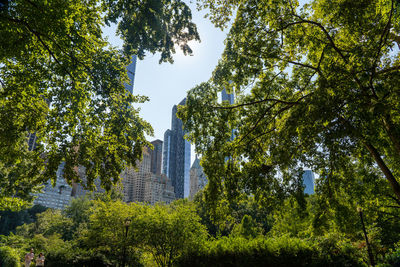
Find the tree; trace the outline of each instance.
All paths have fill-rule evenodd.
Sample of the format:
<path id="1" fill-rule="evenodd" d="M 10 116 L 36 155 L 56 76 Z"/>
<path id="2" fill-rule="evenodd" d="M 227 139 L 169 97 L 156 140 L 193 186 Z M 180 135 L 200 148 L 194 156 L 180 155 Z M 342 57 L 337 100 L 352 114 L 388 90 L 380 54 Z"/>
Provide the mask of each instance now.
<path id="1" fill-rule="evenodd" d="M 177 259 L 189 250 L 195 251 L 200 249 L 204 243 L 207 236 L 205 226 L 200 223 L 200 218 L 196 213 L 194 204 L 183 201 L 177 201 L 169 205 L 163 205 L 161 204 L 150 207 L 138 214 L 140 218 L 136 218 L 131 236 L 133 240 L 137 239 L 141 248 L 151 253 L 157 266 L 164 267 L 175 266 Z"/>
<path id="2" fill-rule="evenodd" d="M 132 103 L 143 102 L 148 98 L 126 93 L 123 84 L 127 79 L 125 67 L 131 55 L 136 54 L 142 59 L 147 51 L 152 53 L 161 52 L 160 62 L 166 61 L 171 62 L 177 44 L 185 54 L 192 52 L 187 42 L 199 39 L 196 27 L 191 20 L 191 11 L 181 0 L 143 1 L 113 0 L 41 1 L 18 0 L 1 2 L 0 11 L 0 112 L 0 209 L 21 207 L 33 199 L 29 193 L 39 190 L 38 185 L 50 178 L 55 184 L 57 167 L 65 160 L 64 177 L 69 183 L 80 182 L 87 188 L 92 189 L 94 179 L 100 178 L 102 187 L 108 189 L 119 180 L 119 175 L 126 165 L 134 165 L 141 156 L 143 145 L 149 145 L 144 136 L 153 133 L 151 126 L 139 117 L 138 110 L 132 107 Z M 102 35 L 102 26 L 118 22 L 118 33 L 124 41 L 123 53 L 112 47 Z M 84 183 L 77 172 L 77 166 L 82 166 L 87 178 Z M 28 149 L 27 136 L 37 138 L 34 148 Z"/>
<path id="3" fill-rule="evenodd" d="M 196 144 L 197 151 L 203 155 L 202 162 L 209 181 L 209 196 L 215 196 L 224 191 L 233 196 L 242 190 L 255 193 L 265 191 L 275 194 L 282 190 L 291 193 L 300 192 L 301 168 L 305 166 L 317 171 L 322 179 L 321 190 L 332 194 L 335 190 L 332 186 L 339 170 L 350 169 L 356 164 L 362 164 L 366 169 L 379 166 L 379 177 L 384 177 L 390 185 L 393 195 L 400 201 L 400 133 L 399 92 L 400 71 L 399 34 L 400 26 L 398 1 L 384 0 L 380 1 L 316 0 L 302 6 L 295 0 L 253 1 L 226 1 L 204 0 L 201 6 L 211 8 L 210 18 L 216 26 L 225 27 L 234 12 L 236 15 L 226 41 L 225 51 L 209 82 L 200 84 L 189 92 L 186 105 L 178 111 L 189 133 L 188 138 Z M 217 93 L 225 89 L 236 94 L 236 104 L 218 103 Z M 234 130 L 234 141 L 229 137 Z"/>

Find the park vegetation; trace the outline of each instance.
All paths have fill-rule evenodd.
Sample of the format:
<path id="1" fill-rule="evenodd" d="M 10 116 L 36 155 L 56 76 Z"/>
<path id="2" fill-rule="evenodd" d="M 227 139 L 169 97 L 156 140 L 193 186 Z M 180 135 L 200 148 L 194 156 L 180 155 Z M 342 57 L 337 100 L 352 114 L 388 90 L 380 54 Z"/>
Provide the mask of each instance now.
<path id="1" fill-rule="evenodd" d="M 363 207 L 363 224 L 360 219 L 360 211 L 345 202 L 326 209 L 317 195 L 305 195 L 302 207 L 297 200 L 289 195 L 283 199 L 277 201 L 275 207 L 261 205 L 252 197 L 242 195 L 237 203 L 231 204 L 226 200 L 219 202 L 215 209 L 210 209 L 204 198 L 204 193 L 200 192 L 193 201 L 178 200 L 169 205 L 160 203 L 153 206 L 144 204 L 122 202 L 119 194 L 104 193 L 75 199 L 62 211 L 35 207 L 18 221 L 18 226 L 12 225 L 4 218 L 16 216 L 17 212 L 2 212 L 0 224 L 2 231 L 0 237 L 0 264 L 11 267 L 18 266 L 30 248 L 34 248 L 37 254 L 42 251 L 46 257 L 46 266 L 125 266 L 206 266 L 370 266 L 371 260 L 368 249 L 371 248 L 374 265 L 387 266 L 400 263 L 400 229 L 397 218 L 380 212 L 373 207 L 375 202 Z M 364 235 L 363 226 L 368 234 L 368 248 Z M 344 199 L 352 196 L 343 194 Z"/>
<path id="2" fill-rule="evenodd" d="M 0 37 L 0 65 L 0 265 L 18 266 L 30 247 L 46 255 L 46 266 L 383 266 L 399 266 L 400 259 L 400 1 L 396 0 L 261 0 L 198 0 L 199 8 L 207 9 L 208 16 L 216 27 L 229 28 L 223 54 L 210 80 L 200 84 L 188 92 L 185 106 L 179 107 L 178 116 L 182 119 L 188 139 L 194 144 L 209 183 L 192 201 L 178 200 L 169 205 L 157 204 L 122 203 L 120 194 L 112 189 L 124 167 L 140 161 L 143 146 L 149 145 L 144 135 L 153 133 L 151 126 L 139 117 L 132 103 L 146 101 L 146 97 L 127 94 L 122 83 L 127 80 L 125 68 L 132 53 L 142 59 L 147 52 L 161 54 L 160 62 L 172 62 L 176 46 L 190 54 L 189 40 L 200 40 L 188 6 L 181 0 L 142 1 L 122 0 L 37 1 L 19 0 L 0 2 Z M 56 172 L 60 162 L 65 162 L 64 177 L 69 183 L 79 183 L 91 190 L 97 177 L 108 193 L 75 199 L 62 211 L 34 207 L 27 209 L 41 184 L 49 179 L 55 183 Z M 124 42 L 123 52 L 113 48 L 102 35 L 102 26 L 117 23 L 117 32 Z M 303 169 L 311 169 L 317 174 L 315 194 L 304 194 Z M 235 104 L 219 101 L 219 94 L 223 89 L 235 95 Z M 26 137 L 35 132 L 38 139 L 36 149 L 28 150 Z M 78 175 L 77 166 L 84 166 L 86 181 Z"/>

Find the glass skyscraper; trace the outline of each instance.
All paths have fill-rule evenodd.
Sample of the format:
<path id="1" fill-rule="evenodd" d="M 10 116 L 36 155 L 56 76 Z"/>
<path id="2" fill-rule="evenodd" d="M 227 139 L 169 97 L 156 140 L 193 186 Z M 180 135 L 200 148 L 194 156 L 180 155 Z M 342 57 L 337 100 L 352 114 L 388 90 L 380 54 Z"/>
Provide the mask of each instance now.
<path id="1" fill-rule="evenodd" d="M 126 83 L 124 83 L 125 89 L 131 93 L 133 93 L 134 80 L 136 71 L 136 67 L 137 57 L 138 56 L 134 55 L 133 54 L 131 63 L 127 66 L 127 71 L 128 77 L 130 81 L 130 84 Z"/>
<path id="2" fill-rule="evenodd" d="M 313 172 L 310 170 L 305 170 L 302 177 L 303 179 L 303 183 L 305 187 L 304 192 L 304 193 L 309 194 L 314 194 L 314 188 L 315 180 Z"/>
<path id="3" fill-rule="evenodd" d="M 191 146 L 189 142 L 183 138 L 185 134 L 182 121 L 176 117 L 177 109 L 177 105 L 174 105 L 172 112 L 171 129 L 166 131 L 164 135 L 163 172 L 171 181 L 175 191 L 176 198 L 185 198 L 189 196 L 190 186 L 190 172 Z M 186 99 L 185 97 L 178 105 L 185 105 Z"/>
<path id="4" fill-rule="evenodd" d="M 34 200 L 34 204 L 39 204 L 49 208 L 58 209 L 63 209 L 67 204 L 68 206 L 71 196 L 72 187 L 67 184 L 63 176 L 65 163 L 63 161 L 59 166 L 57 172 L 57 178 L 55 187 L 51 184 L 51 180 L 48 180 L 45 184 L 45 186 L 42 193 L 37 194 L 37 198 Z"/>

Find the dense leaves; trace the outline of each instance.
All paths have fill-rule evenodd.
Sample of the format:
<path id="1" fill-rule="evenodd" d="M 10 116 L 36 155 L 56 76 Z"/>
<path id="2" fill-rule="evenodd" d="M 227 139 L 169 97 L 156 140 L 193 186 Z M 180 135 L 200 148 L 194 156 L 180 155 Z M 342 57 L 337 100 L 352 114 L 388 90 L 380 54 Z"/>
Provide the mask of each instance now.
<path id="1" fill-rule="evenodd" d="M 312 168 L 322 178 L 318 189 L 333 195 L 335 190 L 346 185 L 354 168 L 363 169 L 366 175 L 377 174 L 376 180 L 386 178 L 394 196 L 400 201 L 400 146 L 399 95 L 400 70 L 398 38 L 400 27 L 398 1 L 336 1 L 314 0 L 302 6 L 296 1 L 288 0 L 266 1 L 210 1 L 204 1 L 203 5 L 211 8 L 211 19 L 219 26 L 224 26 L 234 13 L 235 17 L 226 41 L 225 51 L 209 82 L 198 85 L 189 92 L 186 104 L 179 112 L 188 132 L 188 138 L 196 144 L 197 151 L 203 155 L 202 163 L 209 180 L 209 198 L 215 198 L 225 192 L 229 198 L 235 198 L 241 190 L 258 195 L 265 191 L 270 195 L 295 194 L 300 191 L 302 168 Z M 218 102 L 218 93 L 224 89 L 235 94 L 235 104 Z M 235 139 L 230 138 L 233 130 Z"/>
<path id="2" fill-rule="evenodd" d="M 329 208 L 320 207 L 319 198 L 315 195 L 306 197 L 303 210 L 295 198 L 289 198 L 282 202 L 281 206 L 267 211 L 255 208 L 256 203 L 252 197 L 243 197 L 239 204 L 225 209 L 219 208 L 217 215 L 213 209 L 205 209 L 201 201 L 191 202 L 180 200 L 169 205 L 159 204 L 152 206 L 134 203 L 127 204 L 111 197 L 109 193 L 91 199 L 87 198 L 76 199 L 63 211 L 48 210 L 38 215 L 35 222 L 18 227 L 15 234 L 0 237 L 0 253 L 11 259 L 22 260 L 26 252 L 33 247 L 37 253 L 44 252 L 46 259 L 46 266 L 121 266 L 124 261 L 129 266 L 261 266 L 269 265 L 280 266 L 364 266 L 369 260 L 357 209 L 340 209 L 333 206 Z M 398 261 L 398 244 L 400 237 L 396 228 L 396 221 L 389 216 L 375 211 L 369 206 L 364 206 L 364 218 L 375 261 L 380 264 L 392 263 Z M 383 219 L 380 224 L 372 223 L 377 217 Z M 268 228 L 264 227 L 264 217 L 268 217 Z M 335 218 L 346 215 L 348 222 Z M 389 239 L 384 231 L 391 231 L 392 235 Z M 314 223 L 324 217 L 325 223 Z M 227 202 L 223 202 L 218 206 L 227 206 Z M 394 209 L 391 214 L 399 214 Z"/>
<path id="3" fill-rule="evenodd" d="M 51 178 L 54 183 L 59 164 L 65 160 L 64 178 L 70 183 L 79 181 L 87 188 L 92 189 L 94 179 L 100 178 L 102 187 L 108 189 L 119 180 L 119 175 L 126 164 L 133 165 L 140 159 L 143 145 L 147 145 L 145 134 L 152 134 L 152 127 L 138 116 L 138 110 L 132 107 L 132 103 L 147 101 L 146 97 L 127 94 L 123 85 L 127 80 L 126 67 L 133 53 L 143 58 L 146 52 L 161 52 L 161 61 L 171 61 L 177 44 L 186 53 L 192 52 L 187 43 L 191 40 L 200 40 L 195 25 L 191 22 L 191 10 L 181 0 L 149 1 L 95 1 L 91 0 L 69 1 L 31 1 L 5 1 L 0 10 L 0 126 L 0 209 L 18 208 L 32 200 L 30 193 L 41 189 L 37 186 Z M 112 47 L 102 35 L 102 28 L 105 24 L 118 23 L 118 34 L 124 39 L 124 54 Z M 82 181 L 82 175 L 78 175 L 78 165 L 87 177 Z"/>

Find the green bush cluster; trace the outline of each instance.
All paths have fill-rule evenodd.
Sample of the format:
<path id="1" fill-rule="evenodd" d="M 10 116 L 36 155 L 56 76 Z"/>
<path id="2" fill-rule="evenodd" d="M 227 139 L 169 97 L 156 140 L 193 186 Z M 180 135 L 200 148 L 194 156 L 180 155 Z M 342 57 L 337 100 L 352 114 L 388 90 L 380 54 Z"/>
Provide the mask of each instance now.
<path id="1" fill-rule="evenodd" d="M 8 246 L 1 246 L 0 249 L 0 267 L 19 267 L 20 265 L 20 258 L 18 250 L 10 247 Z"/>
<path id="2" fill-rule="evenodd" d="M 154 206 L 134 203 L 125 203 L 112 199 L 74 199 L 64 211 L 48 210 L 37 215 L 36 222 L 19 226 L 7 236 L 0 236 L 0 256 L 2 266 L 17 266 L 32 246 L 36 255 L 41 252 L 45 253 L 47 267 L 110 266 L 120 266 L 124 261 L 127 266 L 285 266 L 366 266 L 370 261 L 365 241 L 359 226 L 355 225 L 346 233 L 338 222 L 323 228 L 313 227 L 312 221 L 318 210 L 310 204 L 314 200 L 310 196 L 305 210 L 300 209 L 296 202 L 285 201 L 282 206 L 274 211 L 260 210 L 251 199 L 238 202 L 233 206 L 221 205 L 216 209 L 217 215 L 212 217 L 209 210 L 200 202 L 191 202 L 184 200 L 178 200 L 169 205 L 158 204 Z M 395 243 L 390 247 L 385 247 L 379 243 L 382 239 L 378 232 L 368 228 L 368 234 L 375 262 L 382 267 L 397 266 L 400 261 L 400 251 Z M 398 240 L 394 231 L 392 240 Z"/>
<path id="3" fill-rule="evenodd" d="M 323 246 L 315 240 L 307 240 L 285 236 L 272 238 L 259 237 L 252 239 L 247 239 L 243 237 L 225 237 L 207 242 L 206 246 L 201 250 L 191 251 L 181 257 L 178 266 L 262 266 L 366 266 L 360 259 L 360 256 L 355 249 L 351 249 L 343 243 L 339 247 L 337 243 L 333 241 L 330 246 Z"/>

